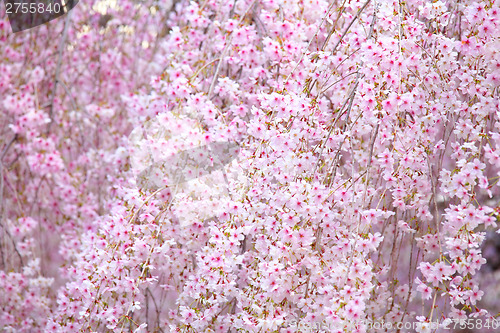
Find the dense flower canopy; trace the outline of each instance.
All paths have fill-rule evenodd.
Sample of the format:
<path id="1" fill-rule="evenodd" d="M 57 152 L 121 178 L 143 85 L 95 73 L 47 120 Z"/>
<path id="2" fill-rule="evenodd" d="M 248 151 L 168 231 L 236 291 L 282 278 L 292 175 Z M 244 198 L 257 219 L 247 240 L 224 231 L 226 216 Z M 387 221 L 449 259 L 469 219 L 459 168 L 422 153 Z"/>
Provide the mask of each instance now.
<path id="1" fill-rule="evenodd" d="M 477 332 L 494 332 L 499 325 L 500 238 L 497 224 L 500 211 L 500 1 L 240 0 L 231 1 L 82 0 L 69 14 L 34 29 L 12 34 L 4 11 L 0 23 L 1 60 L 0 67 L 0 257 L 0 331 L 18 332 L 375 332 L 374 323 L 409 323 L 413 333 L 459 329 L 458 320 L 466 318 Z"/>

